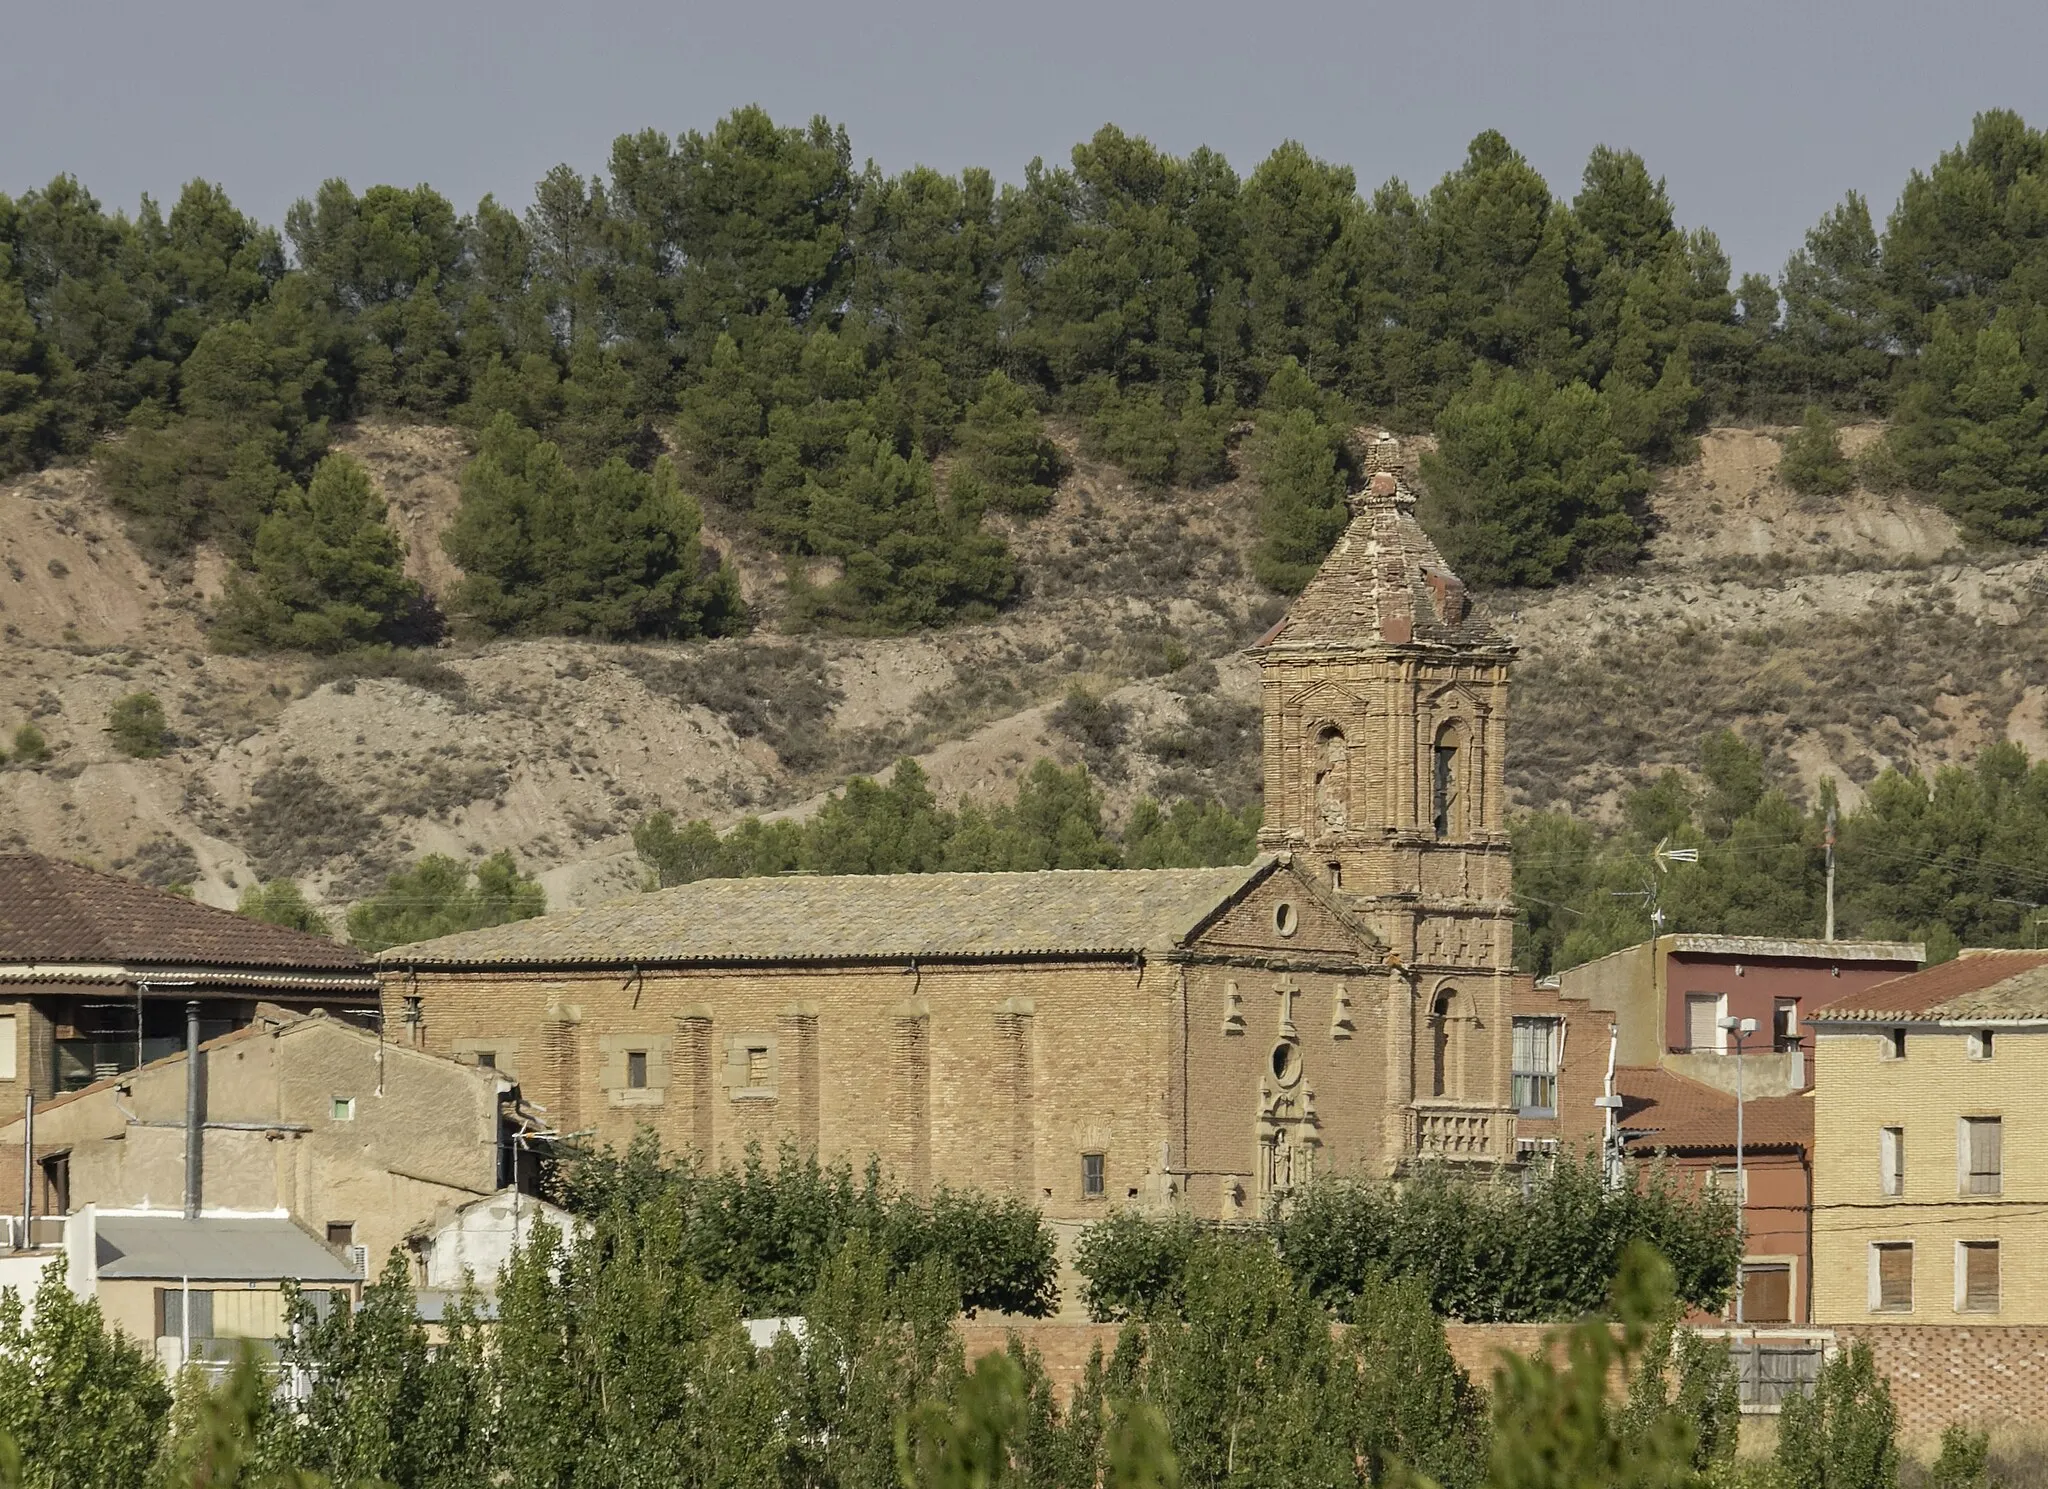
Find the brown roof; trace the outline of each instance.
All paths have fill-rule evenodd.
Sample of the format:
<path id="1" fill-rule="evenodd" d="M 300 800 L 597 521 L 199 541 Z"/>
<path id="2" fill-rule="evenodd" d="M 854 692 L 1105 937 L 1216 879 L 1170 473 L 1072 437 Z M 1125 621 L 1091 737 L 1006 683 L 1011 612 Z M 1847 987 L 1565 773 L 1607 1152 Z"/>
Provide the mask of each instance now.
<path id="1" fill-rule="evenodd" d="M 1869 1021 L 1908 1018 L 1945 1019 L 2048 1017 L 2048 950 L 1964 950 L 1956 959 L 1921 971 L 1881 982 L 1810 1011 L 1809 1021 Z"/>
<path id="2" fill-rule="evenodd" d="M 1096 870 L 708 879 L 595 907 L 570 910 L 391 949 L 379 958 L 385 966 L 701 963 L 1126 955 L 1181 946 L 1226 905 L 1277 866 L 1268 856 L 1248 866 L 1177 870 Z"/>
<path id="3" fill-rule="evenodd" d="M 1415 499 L 1391 471 L 1375 473 L 1368 490 L 1352 499 L 1353 517 L 1347 529 L 1281 622 L 1255 649 L 1430 645 L 1483 646 L 1509 655 L 1513 648 L 1488 622 L 1414 516 Z"/>
<path id="4" fill-rule="evenodd" d="M 358 952 L 325 938 L 269 924 L 157 890 L 133 880 L 40 855 L 0 853 L 0 962 L 41 964 L 110 963 L 196 968 L 360 971 L 365 965 Z"/>
<path id="5" fill-rule="evenodd" d="M 1615 1087 L 1624 1100 L 1618 1121 L 1638 1150 L 1668 1150 L 1676 1152 L 1734 1152 L 1736 1131 L 1736 1103 L 1733 1095 L 1658 1067 L 1618 1067 Z M 1811 1149 L 1814 1111 L 1807 1095 L 1747 1099 L 1743 1104 L 1743 1141 L 1746 1149 Z"/>

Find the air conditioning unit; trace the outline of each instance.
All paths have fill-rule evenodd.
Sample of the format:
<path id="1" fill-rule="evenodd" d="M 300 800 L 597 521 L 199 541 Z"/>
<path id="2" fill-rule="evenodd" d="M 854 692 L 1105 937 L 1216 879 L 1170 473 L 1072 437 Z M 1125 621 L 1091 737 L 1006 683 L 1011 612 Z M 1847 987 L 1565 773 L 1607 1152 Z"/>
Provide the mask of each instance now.
<path id="1" fill-rule="evenodd" d="M 347 1259 L 359 1277 L 367 1277 L 369 1257 L 367 1247 L 360 1245 L 349 1245 L 343 1249 Z"/>

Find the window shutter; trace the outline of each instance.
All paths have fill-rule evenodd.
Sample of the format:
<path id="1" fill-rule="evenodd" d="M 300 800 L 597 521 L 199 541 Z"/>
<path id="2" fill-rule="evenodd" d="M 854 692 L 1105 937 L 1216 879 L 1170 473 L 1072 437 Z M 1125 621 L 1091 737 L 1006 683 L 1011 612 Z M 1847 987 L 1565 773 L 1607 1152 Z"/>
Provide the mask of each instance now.
<path id="1" fill-rule="evenodd" d="M 1716 1023 L 1719 1000 L 1712 995 L 1689 995 L 1686 1002 L 1688 1018 L 1688 1041 L 1690 1049 L 1696 1052 L 1717 1050 L 1719 1033 Z"/>
<path id="2" fill-rule="evenodd" d="M 1878 1305 L 1881 1309 L 1910 1310 L 1912 1306 L 1912 1248 L 1910 1244 L 1885 1244 L 1877 1247 L 1879 1292 Z"/>
<path id="3" fill-rule="evenodd" d="M 1999 1248 L 1996 1242 L 1963 1243 L 1962 1247 L 1965 1273 L 1963 1308 L 1974 1311 L 1996 1311 L 2000 1303 L 1999 1270 Z"/>
<path id="4" fill-rule="evenodd" d="M 1966 1192 L 1978 1194 L 1998 1194 L 2002 1189 L 2002 1121 L 1997 1118 L 1965 1118 L 1968 1164 L 1965 1187 Z"/>
<path id="5" fill-rule="evenodd" d="M 1791 1317 L 1791 1272 L 1788 1265 L 1760 1265 L 1745 1268 L 1743 1276 L 1743 1318 L 1745 1322 L 1762 1324 L 1790 1322 Z"/>

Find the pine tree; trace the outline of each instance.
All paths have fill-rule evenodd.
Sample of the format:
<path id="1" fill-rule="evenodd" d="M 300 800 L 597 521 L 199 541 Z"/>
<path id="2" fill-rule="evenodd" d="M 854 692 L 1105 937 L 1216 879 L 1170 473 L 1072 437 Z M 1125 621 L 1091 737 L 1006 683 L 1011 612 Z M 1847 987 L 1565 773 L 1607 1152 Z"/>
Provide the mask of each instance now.
<path id="1" fill-rule="evenodd" d="M 1855 471 L 1842 451 L 1838 430 L 1833 419 L 1817 405 L 1808 405 L 1800 430 L 1784 439 L 1778 468 L 1781 479 L 1796 492 L 1808 495 L 1839 495 L 1855 485 Z"/>
<path id="2" fill-rule="evenodd" d="M 2048 305 L 2024 321 L 2012 312 L 2000 312 L 1993 323 L 1973 333 L 1958 323 L 1957 314 L 1945 310 L 1932 317 L 1932 336 L 1920 364 L 1920 374 L 1902 404 L 1887 443 L 1914 487 L 1933 493 L 1969 536 L 1983 541 L 2037 542 L 2048 532 Z"/>
<path id="3" fill-rule="evenodd" d="M 56 451 L 59 433 L 57 403 L 50 396 L 56 368 L 18 285 L 6 272 L 5 251 L 0 249 L 0 478 L 38 467 Z"/>
<path id="4" fill-rule="evenodd" d="M 398 945 L 529 918 L 546 912 L 546 896 L 537 879 L 520 872 L 510 850 L 502 850 L 472 867 L 442 855 L 428 855 L 411 868 L 389 875 L 382 891 L 351 908 L 346 921 L 351 944 L 372 953 Z"/>
<path id="5" fill-rule="evenodd" d="M 1000 371 L 988 374 L 975 401 L 968 406 L 958 433 L 961 467 L 978 481 L 991 508 L 1027 515 L 1042 512 L 1048 507 L 1060 473 L 1060 455 L 1044 432 L 1043 421 L 1027 393 Z"/>
<path id="6" fill-rule="evenodd" d="M 421 590 L 403 571 L 404 545 L 389 523 L 385 504 L 365 469 L 351 457 L 336 454 L 323 460 L 304 490 L 291 486 L 259 528 L 252 562 L 253 576 L 233 578 L 213 637 L 223 650 L 282 648 L 335 652 L 391 637 L 421 601 Z"/>
<path id="7" fill-rule="evenodd" d="M 1539 377 L 1511 372 L 1480 376 L 1446 408 L 1438 423 L 1439 449 L 1424 456 L 1422 474 L 1428 492 L 1419 514 L 1454 569 L 1475 585 L 1549 585 L 1586 570 L 1632 558 L 1641 540 L 1635 512 L 1650 490 L 1650 478 L 1614 431 L 1604 399 L 1581 382 L 1555 388 Z"/>
<path id="8" fill-rule="evenodd" d="M 1247 455 L 1259 482 L 1261 543 L 1253 556 L 1253 571 L 1262 583 L 1284 593 L 1297 593 L 1306 584 L 1343 531 L 1349 516 L 1346 500 L 1348 482 L 1342 461 L 1342 434 L 1307 409 L 1298 407 L 1262 413 Z"/>
<path id="9" fill-rule="evenodd" d="M 1891 338 L 1896 315 L 1883 282 L 1880 247 L 1864 197 L 1852 190 L 1807 233 L 1804 246 L 1787 261 L 1783 277 L 1785 323 L 1772 368 L 1772 380 L 1785 396 L 1845 409 L 1870 412 L 1885 407 L 1892 360 Z"/>

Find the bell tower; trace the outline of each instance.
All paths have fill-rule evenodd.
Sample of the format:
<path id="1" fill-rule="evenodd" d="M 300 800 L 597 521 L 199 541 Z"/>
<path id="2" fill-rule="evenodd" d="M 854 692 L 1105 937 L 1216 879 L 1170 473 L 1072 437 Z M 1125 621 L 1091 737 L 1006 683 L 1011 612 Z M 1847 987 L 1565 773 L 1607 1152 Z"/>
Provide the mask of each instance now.
<path id="1" fill-rule="evenodd" d="M 1491 1107 L 1505 1101 L 1507 1017 L 1514 917 L 1503 774 L 1509 675 L 1516 651 L 1479 610 L 1414 517 L 1415 499 L 1400 477 L 1398 442 L 1383 434 L 1366 446 L 1367 489 L 1351 498 L 1350 525 L 1281 623 L 1251 650 L 1262 670 L 1265 815 L 1260 847 L 1283 853 L 1338 894 L 1373 928 L 1405 975 L 1410 1005 L 1391 1027 L 1405 1028 L 1407 1050 L 1390 1054 L 1390 1100 L 1403 1108 L 1432 1099 Z"/>

